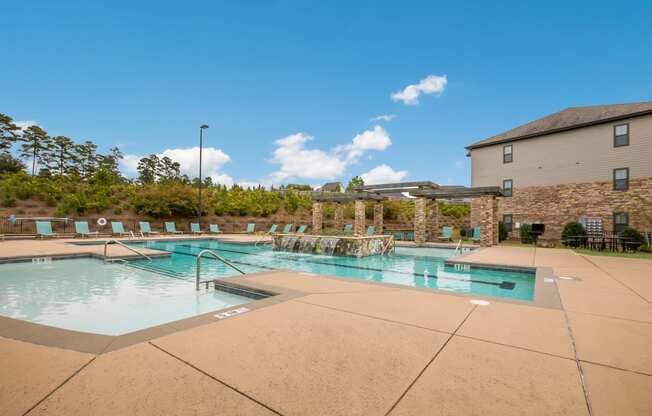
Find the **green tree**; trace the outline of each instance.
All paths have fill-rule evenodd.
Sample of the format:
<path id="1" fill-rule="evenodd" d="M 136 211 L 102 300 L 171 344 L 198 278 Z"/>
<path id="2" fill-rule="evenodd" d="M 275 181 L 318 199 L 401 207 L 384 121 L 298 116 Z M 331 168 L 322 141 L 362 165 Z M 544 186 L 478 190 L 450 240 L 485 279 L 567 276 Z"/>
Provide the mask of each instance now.
<path id="1" fill-rule="evenodd" d="M 137 168 L 138 174 L 139 172 L 138 181 L 142 184 L 152 184 L 156 182 L 160 162 L 159 158 L 154 154 L 152 154 L 148 157 L 141 158 L 138 164 Z"/>
<path id="2" fill-rule="evenodd" d="M 13 145 L 17 139 L 17 134 L 19 130 L 17 126 L 13 122 L 12 118 L 4 114 L 0 113 L 0 154 L 9 153 Z"/>
<path id="3" fill-rule="evenodd" d="M 362 186 L 364 186 L 364 180 L 359 176 L 354 176 L 349 182 L 346 189 L 347 192 L 351 192 L 354 191 L 355 187 Z"/>
<path id="4" fill-rule="evenodd" d="M 78 161 L 77 157 L 76 146 L 72 139 L 64 136 L 57 136 L 52 139 L 51 146 L 47 155 L 48 167 L 51 171 L 56 172 L 61 176 L 75 170 Z"/>
<path id="5" fill-rule="evenodd" d="M 0 154 L 0 174 L 13 173 L 19 173 L 25 169 L 25 165 L 19 160 L 10 155 L 11 154 L 5 153 L 7 154 Z"/>
<path id="6" fill-rule="evenodd" d="M 168 181 L 178 181 L 180 178 L 180 163 L 173 161 L 170 157 L 165 156 L 160 159 L 156 171 L 159 180 L 170 182 Z"/>
<path id="7" fill-rule="evenodd" d="M 109 150 L 109 154 L 100 156 L 100 168 L 105 168 L 112 172 L 116 179 L 123 179 L 119 167 L 119 161 L 123 159 L 123 154 L 117 146 L 115 146 Z"/>
<path id="8" fill-rule="evenodd" d="M 97 169 L 99 165 L 100 159 L 97 153 L 97 145 L 88 140 L 81 144 L 76 145 L 76 155 L 81 176 L 87 178 L 91 176 Z"/>
<path id="9" fill-rule="evenodd" d="M 48 153 L 51 147 L 51 139 L 47 132 L 38 126 L 34 125 L 24 129 L 19 139 L 22 143 L 20 153 L 20 157 L 24 159 L 32 159 L 32 166 L 31 173 L 33 177 L 36 172 L 36 167 L 37 163 L 46 165 Z"/>

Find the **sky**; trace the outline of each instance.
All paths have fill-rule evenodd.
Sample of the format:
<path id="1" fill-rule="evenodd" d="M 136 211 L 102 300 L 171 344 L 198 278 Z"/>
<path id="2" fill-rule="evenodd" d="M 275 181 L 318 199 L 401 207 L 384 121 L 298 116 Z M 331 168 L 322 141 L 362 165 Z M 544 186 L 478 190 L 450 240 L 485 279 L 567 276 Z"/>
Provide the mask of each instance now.
<path id="1" fill-rule="evenodd" d="M 444 184 L 470 185 L 470 164 L 464 146 L 567 107 L 652 100 L 652 1 L 537 2 L 337 1 L 204 1 L 168 2 L 163 0 L 130 2 L 16 1 L 1 0 L 0 37 L 3 43 L 0 71 L 0 111 L 25 125 L 36 123 L 52 134 L 97 142 L 102 152 L 117 144 L 126 155 L 122 169 L 132 177 L 139 157 L 150 154 L 168 155 L 181 163 L 183 172 L 197 177 L 199 125 L 209 124 L 204 136 L 204 171 L 219 183 L 262 184 L 303 183 L 315 186 L 361 174 L 367 183 L 426 180 Z"/>

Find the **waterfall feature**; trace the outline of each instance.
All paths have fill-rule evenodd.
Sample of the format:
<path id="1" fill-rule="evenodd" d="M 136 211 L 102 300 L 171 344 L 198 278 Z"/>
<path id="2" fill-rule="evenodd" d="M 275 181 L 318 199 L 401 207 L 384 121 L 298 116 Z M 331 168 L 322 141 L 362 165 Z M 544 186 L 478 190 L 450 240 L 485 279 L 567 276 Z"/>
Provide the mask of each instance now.
<path id="1" fill-rule="evenodd" d="M 324 236 L 318 235 L 274 234 L 272 242 L 272 248 L 277 251 L 298 252 L 302 253 L 362 257 L 372 255 L 382 255 L 391 251 L 394 246 L 394 238 L 388 235 L 360 236 Z"/>

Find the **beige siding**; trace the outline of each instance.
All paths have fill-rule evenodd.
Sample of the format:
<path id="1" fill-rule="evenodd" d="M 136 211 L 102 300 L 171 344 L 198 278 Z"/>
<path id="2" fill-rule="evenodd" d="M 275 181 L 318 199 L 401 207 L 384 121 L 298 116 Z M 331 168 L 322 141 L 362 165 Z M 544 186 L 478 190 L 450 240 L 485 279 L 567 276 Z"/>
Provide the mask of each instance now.
<path id="1" fill-rule="evenodd" d="M 627 120 L 594 126 L 513 142 L 513 163 L 503 164 L 502 159 L 503 144 L 471 150 L 472 174 L 472 186 L 502 186 L 503 179 L 513 179 L 514 188 L 533 186 L 602 181 L 612 181 L 613 169 L 626 167 L 630 168 L 630 177 L 652 177 L 652 115 Z M 613 147 L 613 125 L 629 122 L 630 146 Z"/>

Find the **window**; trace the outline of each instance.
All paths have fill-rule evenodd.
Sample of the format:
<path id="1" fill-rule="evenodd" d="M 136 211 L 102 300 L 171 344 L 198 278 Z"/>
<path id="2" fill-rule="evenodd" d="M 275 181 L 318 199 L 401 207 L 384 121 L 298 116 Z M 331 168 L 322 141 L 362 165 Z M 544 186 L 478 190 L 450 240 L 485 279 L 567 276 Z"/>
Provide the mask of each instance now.
<path id="1" fill-rule="evenodd" d="M 504 226 L 507 231 L 507 232 L 511 232 L 513 230 L 513 226 L 512 215 L 510 214 L 506 214 L 504 215 L 503 216 L 503 222 Z"/>
<path id="2" fill-rule="evenodd" d="M 616 212 L 614 214 L 613 212 L 614 233 L 616 234 L 620 234 L 624 229 L 628 227 L 629 223 L 628 219 L 628 215 L 629 214 L 620 212 L 620 213 Z"/>
<path id="3" fill-rule="evenodd" d="M 506 145 L 504 146 L 503 147 L 503 163 L 511 163 L 513 160 L 513 149 L 512 145 Z"/>
<path id="4" fill-rule="evenodd" d="M 613 189 L 615 190 L 624 191 L 628 190 L 629 180 L 629 168 L 619 168 L 613 170 Z"/>
<path id="5" fill-rule="evenodd" d="M 629 124 L 622 124 L 614 126 L 614 147 L 627 146 L 629 145 Z"/>
<path id="6" fill-rule="evenodd" d="M 513 183 L 511 179 L 505 179 L 507 180 L 503 180 L 503 195 L 507 197 L 511 197 L 512 195 L 512 187 Z"/>

